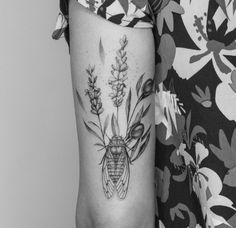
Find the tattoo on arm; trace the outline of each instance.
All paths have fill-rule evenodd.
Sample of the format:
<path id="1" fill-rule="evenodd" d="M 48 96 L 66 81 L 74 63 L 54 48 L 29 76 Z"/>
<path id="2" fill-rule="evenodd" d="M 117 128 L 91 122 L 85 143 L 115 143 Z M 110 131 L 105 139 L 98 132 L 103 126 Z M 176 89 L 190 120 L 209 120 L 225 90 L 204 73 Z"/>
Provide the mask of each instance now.
<path id="1" fill-rule="evenodd" d="M 128 72 L 127 55 L 126 48 L 129 43 L 125 34 L 120 40 L 120 48 L 117 50 L 114 64 L 111 65 L 111 77 L 107 80 L 111 91 L 109 95 L 115 109 L 109 115 L 105 115 L 101 96 L 102 90 L 96 85 L 99 78 L 95 72 L 95 66 L 89 65 L 86 71 L 88 78 L 88 87 L 85 91 L 85 95 L 88 97 L 90 104 L 90 112 L 96 116 L 96 121 L 84 121 L 84 124 L 89 133 L 96 137 L 97 141 L 95 145 L 98 149 L 98 151 L 104 151 L 104 154 L 100 163 L 102 170 L 102 183 L 105 196 L 109 199 L 116 193 L 120 199 L 124 199 L 126 197 L 129 185 L 130 173 L 130 165 L 140 157 L 145 150 L 149 142 L 150 137 L 151 125 L 145 127 L 142 122 L 149 111 L 151 103 L 147 106 L 142 102 L 153 93 L 153 79 L 148 79 L 144 81 L 145 74 L 142 74 L 137 81 L 135 89 L 128 88 L 126 82 L 128 78 Z M 121 111 L 120 107 L 124 105 L 126 120 L 125 132 L 121 132 L 119 115 Z M 82 99 L 77 90 L 76 93 L 80 106 L 85 110 Z M 111 129 L 110 133 L 109 135 L 107 129 Z M 130 106 L 134 102 L 134 107 Z M 100 42 L 100 50 L 101 48 L 101 40 Z M 105 120 L 103 122 L 101 117 Z"/>

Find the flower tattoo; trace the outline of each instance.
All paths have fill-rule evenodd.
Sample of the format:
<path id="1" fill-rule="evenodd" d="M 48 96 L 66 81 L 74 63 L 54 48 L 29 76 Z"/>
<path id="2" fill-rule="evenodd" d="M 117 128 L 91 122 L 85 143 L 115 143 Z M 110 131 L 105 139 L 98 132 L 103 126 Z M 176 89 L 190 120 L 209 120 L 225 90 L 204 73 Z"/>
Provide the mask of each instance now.
<path id="1" fill-rule="evenodd" d="M 95 144 L 99 151 L 104 151 L 102 159 L 100 163 L 102 167 L 102 185 L 105 196 L 109 199 L 113 197 L 115 192 L 120 199 L 125 199 L 129 187 L 130 173 L 130 166 L 143 154 L 149 143 L 151 132 L 151 124 L 146 127 L 143 121 L 149 112 L 151 104 L 147 105 L 143 104 L 143 100 L 150 96 L 153 92 L 153 79 L 148 79 L 144 80 L 145 74 L 142 74 L 139 78 L 136 84 L 135 93 L 130 87 L 128 94 L 126 92 L 127 86 L 126 81 L 128 78 L 128 69 L 127 58 L 128 60 L 126 49 L 128 42 L 126 35 L 124 35 L 120 40 L 120 47 L 116 52 L 115 63 L 111 65 L 111 76 L 108 80 L 108 84 L 112 90 L 109 95 L 114 108 L 110 114 L 105 116 L 101 95 L 102 94 L 101 89 L 96 85 L 99 78 L 95 73 L 95 66 L 89 65 L 86 71 L 88 78 L 88 87 L 85 91 L 85 96 L 89 97 L 90 108 L 90 112 L 97 117 L 97 121 L 84 121 L 84 124 L 89 133 L 96 137 L 98 141 Z M 126 122 L 125 131 L 121 131 L 120 126 L 119 113 L 121 110 L 125 110 Z M 77 96 L 78 97 L 81 105 L 81 98 L 77 90 Z M 124 104 L 124 109 L 119 110 L 122 105 Z M 108 129 L 110 130 L 108 134 Z"/>

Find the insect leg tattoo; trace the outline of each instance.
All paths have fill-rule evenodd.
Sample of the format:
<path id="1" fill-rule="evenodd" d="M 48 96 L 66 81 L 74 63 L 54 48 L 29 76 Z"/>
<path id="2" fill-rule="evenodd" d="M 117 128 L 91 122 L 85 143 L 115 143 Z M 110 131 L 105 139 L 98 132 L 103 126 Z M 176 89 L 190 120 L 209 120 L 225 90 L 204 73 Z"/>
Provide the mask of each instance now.
<path id="1" fill-rule="evenodd" d="M 143 101 L 153 93 L 153 79 L 145 79 L 145 73 L 138 77 L 135 89 L 128 88 L 127 83 L 129 66 L 127 62 L 128 58 L 126 48 L 128 45 L 128 40 L 125 34 L 119 41 L 120 47 L 116 52 L 115 60 L 113 64 L 111 64 L 111 75 L 108 80 L 108 84 L 110 88 L 110 92 L 109 96 L 114 108 L 114 110 L 108 115 L 104 116 L 104 109 L 101 96 L 102 92 L 101 89 L 97 85 L 99 77 L 95 72 L 95 66 L 89 65 L 86 71 L 88 78 L 88 87 L 85 91 L 85 96 L 89 97 L 90 107 L 90 112 L 96 116 L 96 121 L 84 121 L 85 127 L 89 133 L 96 137 L 97 141 L 95 145 L 99 151 L 104 151 L 102 159 L 100 163 L 101 167 L 102 181 L 103 190 L 106 197 L 109 199 L 115 194 L 121 199 L 125 199 L 129 187 L 130 173 L 130 166 L 143 154 L 149 143 L 151 132 L 151 124 L 145 128 L 143 121 L 149 112 L 151 104 L 145 105 Z M 121 131 L 120 126 L 120 120 L 119 115 L 122 110 L 125 112 L 126 120 L 126 125 L 125 130 Z M 77 96 L 80 106 L 85 110 L 80 94 L 76 91 Z"/>

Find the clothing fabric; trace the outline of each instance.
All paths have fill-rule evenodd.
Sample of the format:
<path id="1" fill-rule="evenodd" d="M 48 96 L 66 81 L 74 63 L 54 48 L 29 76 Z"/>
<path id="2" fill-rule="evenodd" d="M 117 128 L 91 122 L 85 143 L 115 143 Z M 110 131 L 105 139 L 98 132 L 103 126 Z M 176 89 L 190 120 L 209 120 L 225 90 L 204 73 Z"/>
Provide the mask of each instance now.
<path id="1" fill-rule="evenodd" d="M 94 13 L 100 16 L 109 21 L 119 25 L 127 27 L 144 28 L 149 28 L 153 27 L 154 17 L 150 3 L 148 0 L 104 0 L 74 0 L 76 1 Z M 52 35 L 53 39 L 59 39 L 64 32 L 64 34 L 66 39 L 69 44 L 69 35 L 68 16 L 69 12 L 68 11 L 68 6 L 69 0 L 60 0 L 60 9 L 61 11 L 58 16 L 55 29 Z"/>
<path id="2" fill-rule="evenodd" d="M 112 22 L 123 26 L 134 27 L 152 27 L 156 42 L 156 114 L 156 194 L 157 200 L 156 227 L 165 228 L 199 228 L 203 227 L 210 228 L 236 227 L 236 0 L 101 0 L 77 0 L 84 6 L 95 13 Z M 64 33 L 68 32 L 68 2 L 61 0 L 61 11 L 53 37 L 57 39 Z"/>

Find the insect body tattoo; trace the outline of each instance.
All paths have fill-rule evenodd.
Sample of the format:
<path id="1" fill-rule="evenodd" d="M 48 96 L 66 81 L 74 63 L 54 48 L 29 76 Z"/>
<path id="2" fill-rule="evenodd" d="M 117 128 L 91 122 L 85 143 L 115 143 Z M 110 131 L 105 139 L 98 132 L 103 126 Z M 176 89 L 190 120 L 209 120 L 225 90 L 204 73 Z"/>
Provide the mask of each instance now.
<path id="1" fill-rule="evenodd" d="M 101 96 L 101 89 L 97 87 L 97 83 L 98 77 L 95 73 L 95 66 L 89 66 L 86 70 L 88 77 L 88 87 L 85 91 L 85 95 L 89 98 L 90 106 L 90 112 L 97 117 L 97 121 L 84 121 L 84 124 L 89 133 L 96 137 L 98 141 L 94 144 L 99 148 L 98 151 L 104 151 L 104 154 L 100 164 L 102 167 L 102 183 L 105 196 L 109 199 L 116 193 L 120 199 L 124 199 L 126 197 L 129 186 L 130 174 L 130 165 L 140 157 L 146 149 L 150 139 L 151 129 L 151 124 L 147 127 L 144 126 L 143 121 L 150 109 L 151 104 L 145 106 L 142 101 L 153 93 L 153 79 L 144 80 L 145 74 L 142 74 L 137 81 L 135 91 L 133 91 L 130 87 L 129 92 L 125 81 L 128 79 L 128 69 L 126 48 L 128 44 L 127 37 L 124 35 L 120 40 L 120 49 L 116 51 L 115 63 L 111 65 L 111 76 L 108 81 L 111 91 L 109 95 L 114 107 L 114 111 L 111 115 L 111 119 L 109 115 L 104 117 L 104 109 Z M 126 126 L 126 131 L 122 134 L 121 132 L 119 122 L 120 107 L 125 104 Z M 83 102 L 77 90 L 76 92 L 78 100 L 84 110 Z M 136 97 L 136 101 L 133 108 L 132 105 L 133 101 Z M 106 131 L 111 128 L 110 135 Z M 106 120 L 103 123 L 101 116 Z"/>

